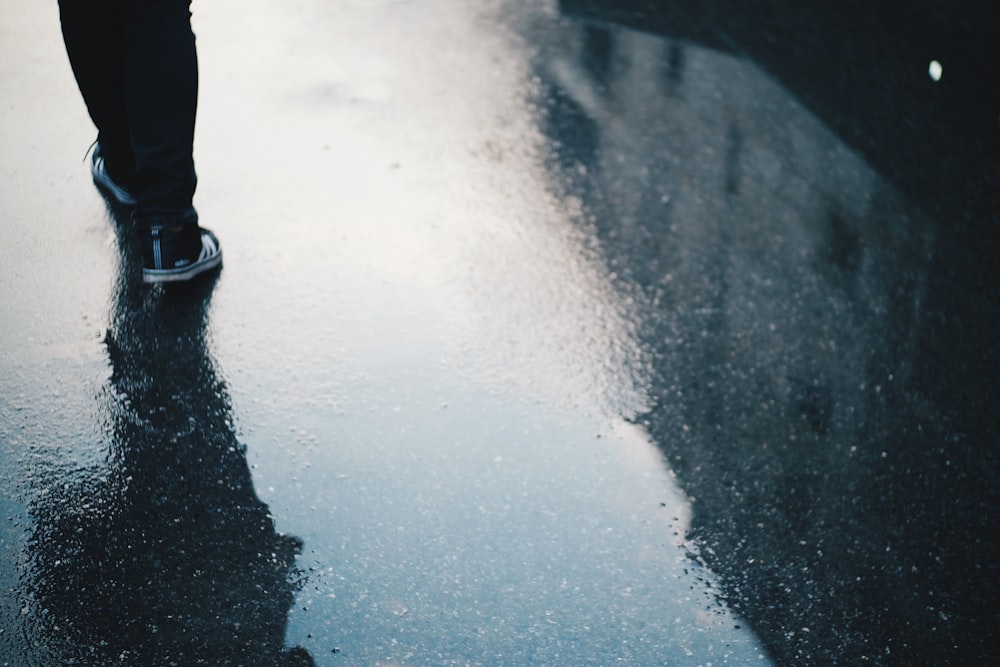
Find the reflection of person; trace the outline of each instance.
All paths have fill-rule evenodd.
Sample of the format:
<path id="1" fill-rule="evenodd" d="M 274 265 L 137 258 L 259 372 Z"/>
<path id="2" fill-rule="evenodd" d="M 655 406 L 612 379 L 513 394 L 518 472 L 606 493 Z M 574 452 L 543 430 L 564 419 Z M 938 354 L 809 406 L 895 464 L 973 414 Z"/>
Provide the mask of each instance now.
<path id="1" fill-rule="evenodd" d="M 194 36 L 190 24 L 189 0 L 59 0 L 63 35 L 71 66 L 91 117 L 99 132 L 91 163 L 93 180 L 113 204 L 134 208 L 133 219 L 143 253 L 143 281 L 150 283 L 188 280 L 221 264 L 221 249 L 213 233 L 200 228 L 192 200 L 197 182 L 192 155 L 198 82 L 198 69 Z"/>
<path id="2" fill-rule="evenodd" d="M 196 665 L 263 667 L 310 667 L 314 660 L 304 648 L 284 649 L 285 630 L 296 587 L 295 557 L 302 542 L 277 532 L 268 508 L 256 495 L 244 450 L 234 434 L 228 389 L 216 372 L 204 335 L 212 281 L 197 281 L 180 289 L 149 292 L 129 277 L 138 272 L 135 244 L 122 240 L 123 261 L 106 341 L 112 374 L 102 394 L 109 448 L 106 462 L 87 470 L 56 467 L 38 474 L 39 495 L 30 508 L 35 522 L 29 590 L 44 615 L 32 638 L 53 654 L 50 664 Z"/>

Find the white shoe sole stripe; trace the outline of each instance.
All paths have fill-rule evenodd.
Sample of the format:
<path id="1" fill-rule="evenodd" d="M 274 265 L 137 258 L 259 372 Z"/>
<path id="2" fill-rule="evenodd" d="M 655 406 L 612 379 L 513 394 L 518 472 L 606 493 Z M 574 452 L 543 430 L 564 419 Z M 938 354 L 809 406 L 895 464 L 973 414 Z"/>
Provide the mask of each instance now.
<path id="1" fill-rule="evenodd" d="M 143 282 L 148 283 L 179 282 L 189 280 L 204 272 L 208 271 L 220 265 L 222 256 L 220 252 L 213 257 L 205 261 L 199 261 L 187 266 L 182 269 L 162 270 L 150 269 L 143 268 Z"/>

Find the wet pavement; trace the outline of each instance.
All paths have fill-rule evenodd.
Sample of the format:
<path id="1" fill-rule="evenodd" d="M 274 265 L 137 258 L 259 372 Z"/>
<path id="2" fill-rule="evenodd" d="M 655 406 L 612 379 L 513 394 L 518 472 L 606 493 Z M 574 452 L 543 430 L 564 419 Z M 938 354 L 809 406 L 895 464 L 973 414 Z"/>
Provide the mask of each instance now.
<path id="1" fill-rule="evenodd" d="M 1000 105 L 983 81 L 995 73 L 980 35 L 992 16 L 976 5 L 901 21 L 889 11 L 852 15 L 731 11 L 727 3 L 525 3 L 393 2 L 384 0 L 194 3 L 202 81 L 196 148 L 199 214 L 222 240 L 226 266 L 217 278 L 174 290 L 142 287 L 124 212 L 105 206 L 80 159 L 94 135 L 62 49 L 54 5 L 14 0 L 0 8 L 0 276 L 5 292 L 0 319 L 0 552 L 0 664 L 467 665 L 982 664 L 990 661 L 997 595 L 995 263 Z"/>

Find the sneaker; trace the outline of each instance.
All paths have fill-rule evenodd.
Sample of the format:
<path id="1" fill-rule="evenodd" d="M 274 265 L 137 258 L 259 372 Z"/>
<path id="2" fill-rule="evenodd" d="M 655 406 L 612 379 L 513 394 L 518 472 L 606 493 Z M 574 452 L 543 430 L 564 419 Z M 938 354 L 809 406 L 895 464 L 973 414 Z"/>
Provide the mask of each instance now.
<path id="1" fill-rule="evenodd" d="M 144 283 L 159 283 L 181 281 L 186 281 L 221 265 L 222 256 L 220 244 L 213 233 L 194 224 L 175 226 L 153 226 L 142 233 L 143 279 Z"/>
<path id="2" fill-rule="evenodd" d="M 101 151 L 100 144 L 96 144 L 91 157 L 91 172 L 94 183 L 102 193 L 109 197 L 122 206 L 134 206 L 136 201 L 132 194 L 124 187 L 115 182 L 107 171 L 104 158 Z"/>

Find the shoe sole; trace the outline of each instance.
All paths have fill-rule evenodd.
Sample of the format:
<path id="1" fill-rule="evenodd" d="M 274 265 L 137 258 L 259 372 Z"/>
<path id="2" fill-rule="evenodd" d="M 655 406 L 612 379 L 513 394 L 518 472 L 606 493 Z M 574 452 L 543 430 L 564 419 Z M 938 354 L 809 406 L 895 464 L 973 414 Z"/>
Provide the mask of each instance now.
<path id="1" fill-rule="evenodd" d="M 188 281 L 201 274 L 221 266 L 222 258 L 221 251 L 217 254 L 204 260 L 179 269 L 160 270 L 143 268 L 143 282 L 149 284 Z"/>

